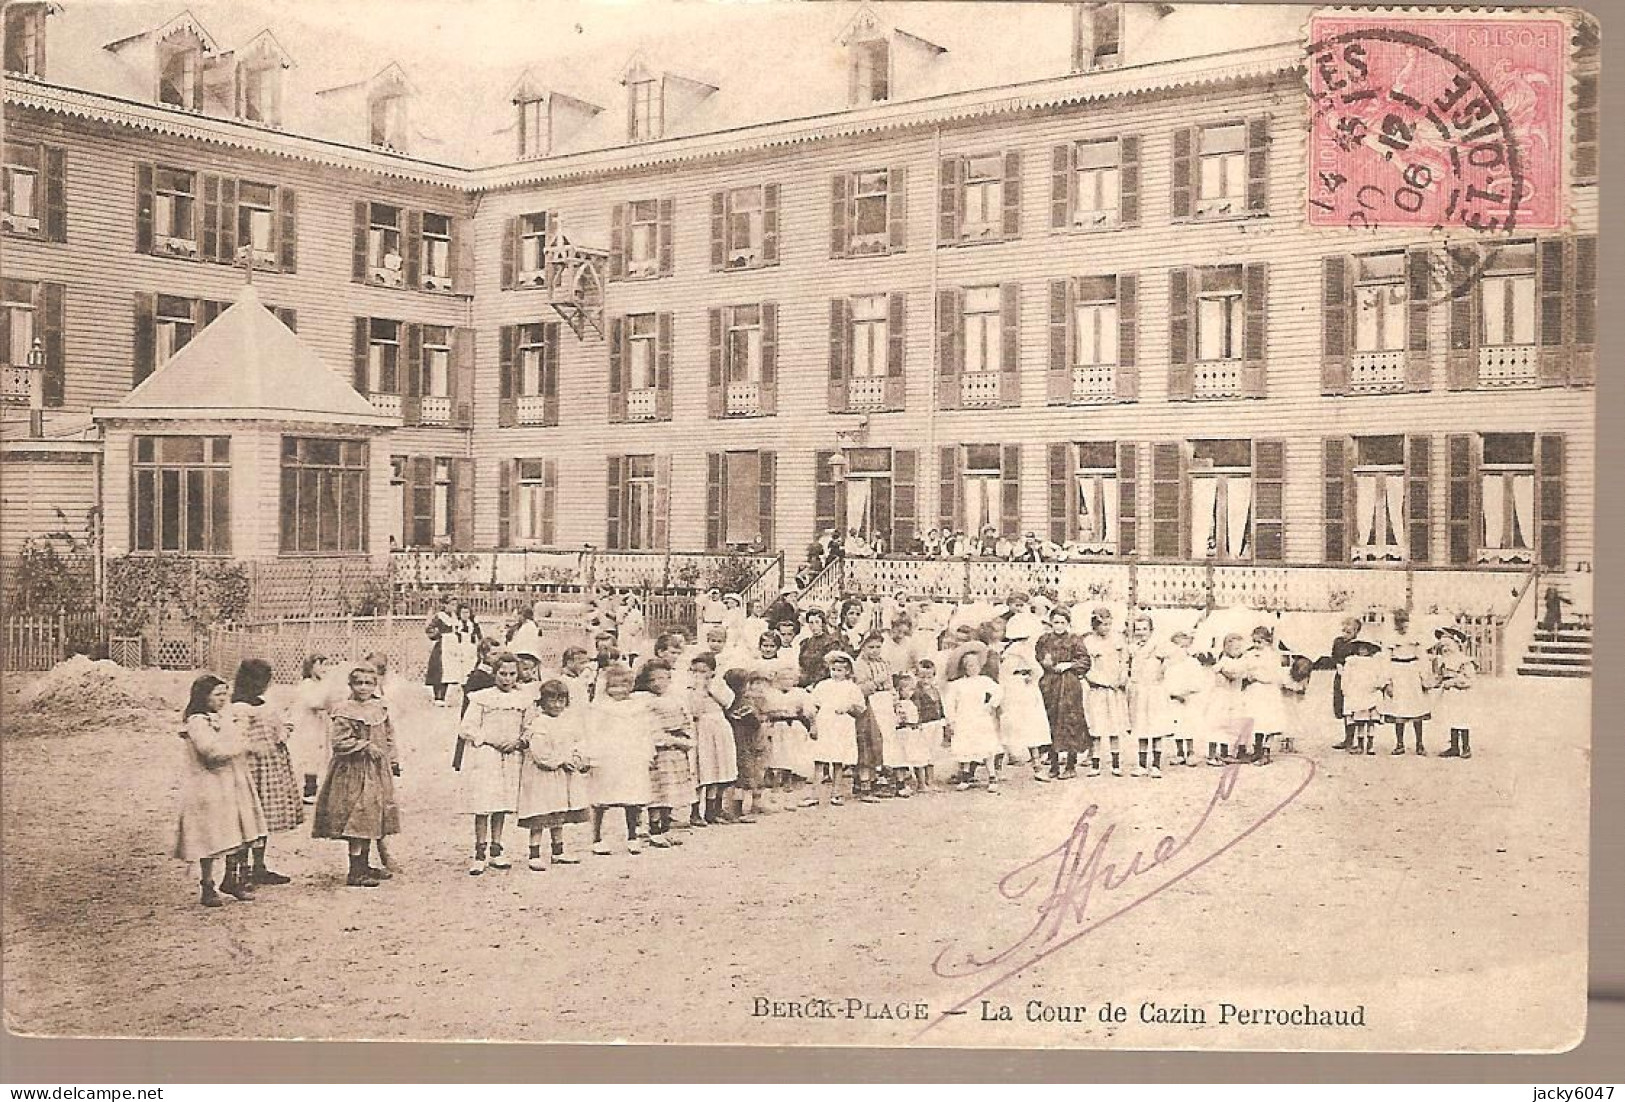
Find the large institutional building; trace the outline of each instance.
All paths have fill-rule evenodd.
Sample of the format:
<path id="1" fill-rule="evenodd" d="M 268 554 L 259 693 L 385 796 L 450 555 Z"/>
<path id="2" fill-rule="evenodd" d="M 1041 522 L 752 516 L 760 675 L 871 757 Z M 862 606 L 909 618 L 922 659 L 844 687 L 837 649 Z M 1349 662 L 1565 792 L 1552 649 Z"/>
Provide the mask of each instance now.
<path id="1" fill-rule="evenodd" d="M 0 355 L 4 355 L 4 547 L 97 518 L 105 555 L 382 556 L 393 548 L 801 549 L 822 529 L 857 530 L 901 548 L 933 528 L 1040 534 L 1106 560 L 1577 567 L 1593 556 L 1596 137 L 1594 45 L 1574 40 L 1563 103 L 1569 228 L 1510 241 L 1443 295 L 1431 277 L 1456 239 L 1434 231 L 1312 228 L 1306 213 L 1305 10 L 1266 11 L 1242 26 L 1225 8 L 1163 4 L 789 5 L 739 12 L 740 32 L 519 71 L 484 100 L 422 85 L 410 62 L 320 73 L 277 26 L 238 28 L 242 8 L 163 11 L 69 1 L 6 4 Z"/>

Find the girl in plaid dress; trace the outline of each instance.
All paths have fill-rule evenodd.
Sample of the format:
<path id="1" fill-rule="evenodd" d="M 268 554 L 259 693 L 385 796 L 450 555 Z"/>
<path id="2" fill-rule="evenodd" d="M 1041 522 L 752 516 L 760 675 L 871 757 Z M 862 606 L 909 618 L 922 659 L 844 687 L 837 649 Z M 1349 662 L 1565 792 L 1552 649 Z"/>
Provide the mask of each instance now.
<path id="1" fill-rule="evenodd" d="M 265 702 L 263 697 L 272 680 L 272 668 L 261 659 L 250 658 L 243 661 L 236 672 L 231 709 L 237 727 L 249 746 L 249 772 L 265 815 L 267 832 L 292 830 L 304 821 L 302 794 L 296 781 L 286 740 L 291 730 L 283 715 Z M 263 836 L 252 843 L 252 870 L 244 870 L 243 875 L 258 884 L 278 885 L 288 883 L 290 878 L 267 868 L 265 859 L 267 838 Z"/>
<path id="2" fill-rule="evenodd" d="M 673 670 L 664 659 L 652 659 L 644 663 L 636 676 L 633 696 L 643 696 L 653 718 L 655 737 L 655 754 L 650 766 L 649 841 L 654 848 L 669 848 L 682 842 L 670 836 L 673 808 L 691 805 L 694 800 L 696 786 L 689 759 L 689 750 L 694 744 L 692 715 L 682 694 L 672 691 Z"/>

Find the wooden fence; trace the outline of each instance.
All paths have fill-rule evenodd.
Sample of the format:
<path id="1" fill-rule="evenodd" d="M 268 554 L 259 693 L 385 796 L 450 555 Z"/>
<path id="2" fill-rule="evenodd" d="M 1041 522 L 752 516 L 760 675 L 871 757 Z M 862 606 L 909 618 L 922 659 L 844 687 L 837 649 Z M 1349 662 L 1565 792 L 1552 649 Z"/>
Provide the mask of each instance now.
<path id="1" fill-rule="evenodd" d="M 60 609 L 56 614 L 30 614 L 8 615 L 0 619 L 0 644 L 4 645 L 0 657 L 0 667 L 8 671 L 39 671 L 48 669 L 77 649 L 95 650 L 98 627 L 94 612 L 68 612 Z"/>

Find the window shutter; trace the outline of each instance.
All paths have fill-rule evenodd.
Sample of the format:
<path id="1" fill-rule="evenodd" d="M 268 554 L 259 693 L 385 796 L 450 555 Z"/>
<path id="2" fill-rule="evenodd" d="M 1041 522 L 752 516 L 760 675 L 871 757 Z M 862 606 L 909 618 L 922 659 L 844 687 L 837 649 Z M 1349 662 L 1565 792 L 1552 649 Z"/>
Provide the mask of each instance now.
<path id="1" fill-rule="evenodd" d="M 939 203 L 938 244 L 956 242 L 960 236 L 960 184 L 963 167 L 962 158 L 956 156 L 942 159 L 939 170 Z"/>
<path id="2" fill-rule="evenodd" d="M 1564 454 L 1565 437 L 1561 434 L 1542 434 L 1537 438 L 1536 473 L 1537 561 L 1543 569 L 1562 572 L 1564 564 L 1563 530 L 1565 487 Z"/>
<path id="3" fill-rule="evenodd" d="M 1565 239 L 1558 237 L 1541 240 L 1537 250 L 1536 284 L 1539 298 L 1538 330 L 1539 350 L 1539 382 L 1541 386 L 1561 386 L 1567 382 L 1569 354 L 1571 346 L 1566 324 L 1567 282 L 1565 275 Z"/>
<path id="4" fill-rule="evenodd" d="M 758 484 L 759 538 L 763 548 L 772 548 L 776 542 L 775 506 L 776 472 L 776 456 L 774 452 L 765 450 L 758 453 Z"/>
<path id="5" fill-rule="evenodd" d="M 1349 327 L 1352 296 L 1348 278 L 1349 259 L 1341 254 L 1322 258 L 1322 334 L 1321 390 L 1323 394 L 1339 395 L 1348 393 L 1350 376 L 1349 353 L 1350 336 Z M 1328 553 L 1328 561 L 1343 561 L 1331 558 Z"/>
<path id="6" fill-rule="evenodd" d="M 1432 276 L 1431 252 L 1426 246 L 1409 249 L 1406 256 L 1407 307 L 1406 338 L 1406 389 L 1414 392 L 1429 391 L 1432 386 L 1429 352 L 1429 300 Z"/>
<path id="7" fill-rule="evenodd" d="M 1186 479 L 1185 445 L 1181 442 L 1152 444 L 1152 538 L 1152 555 L 1158 558 L 1176 559 L 1189 558 L 1189 533 L 1185 523 Z"/>
<path id="8" fill-rule="evenodd" d="M 214 260 L 219 258 L 220 237 L 219 233 L 221 182 L 219 175 L 205 174 L 201 176 L 201 213 L 202 223 L 199 244 L 199 258 L 206 260 Z M 194 234 L 197 229 L 197 218 L 194 212 Z"/>
<path id="9" fill-rule="evenodd" d="M 725 193 L 719 191 L 711 193 L 710 264 L 712 271 L 721 271 L 725 269 L 727 248 L 726 227 Z"/>
<path id="10" fill-rule="evenodd" d="M 617 203 L 612 208 L 612 212 L 608 277 L 609 281 L 618 281 L 626 278 L 626 243 L 627 203 Z"/>
<path id="11" fill-rule="evenodd" d="M 838 507 L 836 482 L 832 462 L 835 452 L 830 450 L 815 451 L 814 539 L 823 532 L 835 529 Z"/>
<path id="12" fill-rule="evenodd" d="M 45 360 L 42 376 L 42 402 L 47 408 L 58 408 L 64 404 L 65 376 L 64 307 L 65 288 L 63 284 L 54 282 L 43 282 L 39 284 L 40 334 Z"/>
<path id="13" fill-rule="evenodd" d="M 540 380 L 543 400 L 543 425 L 550 427 L 559 425 L 559 375 L 561 370 L 559 348 L 559 322 L 552 322 L 545 325 L 541 376 Z"/>
<path id="14" fill-rule="evenodd" d="M 960 408 L 961 398 L 959 377 L 963 360 L 961 289 L 939 289 L 937 305 L 938 380 L 937 387 L 938 407 L 944 409 Z"/>
<path id="15" fill-rule="evenodd" d="M 417 546 L 431 546 L 434 542 L 434 522 L 433 509 L 435 460 L 431 457 L 418 456 L 411 459 L 409 463 L 410 478 L 408 489 L 411 499 L 413 537 L 410 544 Z"/>
<path id="16" fill-rule="evenodd" d="M 1426 435 L 1413 435 L 1407 438 L 1406 459 L 1406 510 L 1408 518 L 1408 538 L 1410 562 L 1424 564 L 1431 562 L 1431 438 Z"/>
<path id="17" fill-rule="evenodd" d="M 454 218 L 450 226 L 451 237 L 449 246 L 451 255 L 453 292 L 461 295 L 472 296 L 475 290 L 472 236 L 470 219 Z"/>
<path id="18" fill-rule="evenodd" d="M 219 262 L 230 265 L 236 263 L 238 211 L 237 194 L 237 182 L 234 178 L 226 177 L 221 179 L 220 188 L 219 230 L 217 258 Z"/>
<path id="19" fill-rule="evenodd" d="M 706 456 L 706 550 L 714 552 L 725 549 L 724 512 L 723 508 L 726 471 L 725 453 L 708 452 Z"/>
<path id="20" fill-rule="evenodd" d="M 558 480 L 557 460 L 547 458 L 543 463 L 543 488 L 541 540 L 544 545 L 552 546 L 557 543 L 556 520 L 557 516 Z"/>
<path id="21" fill-rule="evenodd" d="M 67 210 L 65 180 L 65 152 L 60 148 L 45 145 L 42 149 L 44 176 L 45 217 L 45 234 L 48 240 L 55 242 L 66 242 Z"/>
<path id="22" fill-rule="evenodd" d="M 1188 219 L 1194 216 L 1194 160 L 1195 128 L 1183 127 L 1174 131 L 1172 145 L 1171 186 L 1171 216 L 1176 219 Z"/>
<path id="23" fill-rule="evenodd" d="M 1575 182 L 1595 182 L 1598 172 L 1599 101 L 1597 73 L 1576 75 L 1574 86 L 1574 138 L 1573 169 Z"/>
<path id="24" fill-rule="evenodd" d="M 890 551 L 898 554 L 907 553 L 918 533 L 918 452 L 914 449 L 894 449 L 892 455 L 893 470 L 892 483 L 892 535 Z"/>
<path id="25" fill-rule="evenodd" d="M 424 389 L 422 385 L 423 363 L 423 339 L 422 326 L 416 323 L 407 323 L 402 327 L 405 347 L 405 380 L 401 387 L 403 425 L 412 426 L 421 424 L 421 399 Z"/>
<path id="26" fill-rule="evenodd" d="M 368 359 L 370 328 L 370 318 L 358 317 L 353 320 L 353 374 L 352 378 L 354 389 L 364 397 L 369 394 L 368 381 Z"/>
<path id="27" fill-rule="evenodd" d="M 1139 457 L 1138 446 L 1132 443 L 1119 443 L 1118 448 L 1118 465 L 1117 474 L 1119 501 L 1118 532 L 1118 555 L 1124 557 L 1133 556 L 1138 554 L 1138 503 Z"/>
<path id="28" fill-rule="evenodd" d="M 1249 119 L 1247 123 L 1247 209 L 1251 212 L 1265 212 L 1267 208 L 1269 121 L 1267 115 Z"/>
<path id="29" fill-rule="evenodd" d="M 1049 341 L 1046 395 L 1049 405 L 1065 405 L 1071 401 L 1073 388 L 1070 358 L 1073 305 L 1073 282 L 1069 279 L 1056 279 L 1049 282 Z"/>
<path id="30" fill-rule="evenodd" d="M 413 289 L 421 287 L 422 267 L 422 227 L 423 215 L 420 210 L 411 209 L 404 212 L 405 228 L 402 236 L 404 284 Z"/>
<path id="31" fill-rule="evenodd" d="M 1137 363 L 1138 308 L 1137 291 L 1137 276 L 1132 274 L 1117 275 L 1118 317 L 1118 361 L 1116 371 L 1116 396 L 1119 401 L 1137 401 L 1139 394 L 1139 371 Z"/>
<path id="32" fill-rule="evenodd" d="M 1479 509 L 1477 438 L 1471 434 L 1453 434 L 1448 437 L 1448 502 L 1447 507 L 1448 561 L 1453 564 L 1471 564 L 1476 556 Z"/>
<path id="33" fill-rule="evenodd" d="M 499 282 L 501 290 L 511 289 L 515 286 L 517 277 L 519 227 L 519 218 L 513 217 L 505 220 L 503 224 L 500 258 Z"/>
<path id="34" fill-rule="evenodd" d="M 473 328 L 459 327 L 453 331 L 451 386 L 451 404 L 453 408 L 453 426 L 459 428 L 472 428 L 472 408 L 474 391 L 475 337 Z"/>
<path id="35" fill-rule="evenodd" d="M 622 521 L 622 505 L 624 490 L 624 480 L 623 476 L 624 456 L 612 455 L 607 458 L 606 538 L 606 547 L 613 550 L 624 549 L 625 542 Z"/>
<path id="36" fill-rule="evenodd" d="M 545 211 L 543 215 L 544 230 L 543 235 L 543 266 L 542 277 L 544 285 L 552 292 L 559 277 L 557 267 L 551 253 L 551 247 L 560 234 L 558 222 L 559 216 L 556 211 Z"/>
<path id="37" fill-rule="evenodd" d="M 653 540 L 655 548 L 662 550 L 668 549 L 670 545 L 671 456 L 657 456 L 655 460 L 654 501 L 654 527 Z"/>
<path id="38" fill-rule="evenodd" d="M 1349 531 L 1353 521 L 1348 509 L 1350 452 L 1350 440 L 1346 436 L 1326 437 L 1323 441 L 1323 501 L 1324 561 L 1329 564 L 1341 564 L 1349 561 L 1350 553 Z"/>
<path id="39" fill-rule="evenodd" d="M 761 358 L 760 407 L 764 414 L 776 414 L 778 327 L 778 308 L 776 303 L 766 302 L 761 304 L 761 323 L 762 327 Z"/>
<path id="40" fill-rule="evenodd" d="M 1050 542 L 1061 544 L 1071 539 L 1071 523 L 1074 512 L 1072 505 L 1073 493 L 1072 444 L 1064 442 L 1056 442 L 1048 445 L 1048 490 L 1047 499 Z"/>
<path id="41" fill-rule="evenodd" d="M 1190 399 L 1194 397 L 1194 373 L 1192 359 L 1192 273 L 1189 268 L 1173 268 L 1169 274 L 1169 361 L 1168 396 L 1170 400 Z"/>
<path id="42" fill-rule="evenodd" d="M 670 421 L 672 413 L 672 314 L 668 312 L 657 313 L 656 364 L 656 388 L 657 418 Z"/>
<path id="43" fill-rule="evenodd" d="M 137 188 L 136 247 L 138 253 L 152 254 L 154 247 L 154 228 L 153 219 L 154 197 L 154 168 L 151 164 L 141 163 L 136 166 Z"/>
<path id="44" fill-rule="evenodd" d="M 1052 230 L 1069 228 L 1074 200 L 1072 193 L 1075 176 L 1074 164 L 1075 147 L 1071 142 L 1052 147 L 1052 178 L 1050 216 L 1050 226 Z"/>
<path id="45" fill-rule="evenodd" d="M 958 500 L 960 449 L 956 444 L 940 447 L 939 478 L 939 526 L 943 533 L 958 531 L 960 527 Z"/>
<path id="46" fill-rule="evenodd" d="M 708 310 L 709 355 L 708 372 L 708 416 L 714 419 L 723 417 L 725 413 L 724 395 L 725 391 L 724 374 L 724 313 L 721 307 L 713 307 Z"/>
<path id="47" fill-rule="evenodd" d="M 1447 385 L 1450 390 L 1476 389 L 1477 385 L 1479 279 L 1474 275 L 1462 280 L 1454 290 L 1449 315 L 1450 346 L 1447 358 Z M 1476 272 L 1479 266 L 1476 252 L 1470 247 L 1449 248 L 1451 273 Z"/>
<path id="48" fill-rule="evenodd" d="M 1001 359 L 1000 396 L 1002 404 L 1016 406 L 1021 404 L 1020 345 L 1019 334 L 1020 284 L 1011 280 L 1001 285 Z"/>
<path id="49" fill-rule="evenodd" d="M 515 461 L 503 458 L 499 463 L 498 496 L 497 502 L 498 524 L 498 546 L 502 548 L 513 546 L 512 516 L 515 493 Z"/>
<path id="50" fill-rule="evenodd" d="M 1021 447 L 1018 443 L 1003 446 L 1001 464 L 1001 534 L 1008 538 L 1019 538 L 1022 534 L 1022 522 L 1020 492 L 1020 475 Z"/>
<path id="51" fill-rule="evenodd" d="M 849 241 L 848 216 L 848 173 L 837 173 L 832 177 L 831 192 L 831 208 L 830 255 L 833 260 L 846 257 Z"/>
<path id="52" fill-rule="evenodd" d="M 1121 137 L 1119 144 L 1120 167 L 1119 172 L 1119 224 L 1125 227 L 1139 226 L 1140 218 L 1139 185 L 1140 167 L 1140 143 L 1138 135 Z"/>
<path id="53" fill-rule="evenodd" d="M 780 188 L 778 184 L 768 184 L 763 187 L 763 264 L 772 265 L 779 263 L 779 204 Z"/>
<path id="54" fill-rule="evenodd" d="M 907 224 L 907 169 L 900 165 L 888 169 L 887 219 L 888 229 L 888 246 L 891 253 L 906 251 Z"/>
<path id="55" fill-rule="evenodd" d="M 616 316 L 610 319 L 608 347 L 609 359 L 609 378 L 608 419 L 612 422 L 625 422 L 627 415 L 627 405 L 624 368 L 627 338 L 625 317 Z"/>
<path id="56" fill-rule="evenodd" d="M 1258 263 L 1244 265 L 1244 358 L 1241 377 L 1241 393 L 1244 398 L 1264 398 L 1267 393 L 1266 366 L 1267 265 Z"/>
<path id="57" fill-rule="evenodd" d="M 517 423 L 517 412 L 515 367 L 517 328 L 511 324 L 499 327 L 499 374 L 498 427 L 514 427 Z"/>
<path id="58" fill-rule="evenodd" d="M 887 362 L 887 377 L 885 385 L 884 408 L 889 411 L 902 411 L 905 405 L 905 356 L 906 342 L 905 295 L 901 292 L 893 292 L 888 295 Z"/>
<path id="59" fill-rule="evenodd" d="M 229 304 L 214 300 L 198 300 L 195 307 L 196 315 L 199 319 L 198 329 L 202 329 L 210 325 Z"/>
<path id="60" fill-rule="evenodd" d="M 278 268 L 285 273 L 297 272 L 298 232 L 298 204 L 296 191 L 286 186 L 277 186 L 278 211 L 276 225 L 276 248 Z"/>
<path id="61" fill-rule="evenodd" d="M 368 266 L 369 204 L 364 201 L 357 201 L 354 205 L 354 221 L 352 271 L 352 281 L 362 283 L 368 282 Z"/>
<path id="62" fill-rule="evenodd" d="M 828 408 L 830 412 L 848 412 L 847 364 L 850 350 L 850 304 L 846 298 L 831 298 L 830 303 L 828 377 Z"/>
<path id="63" fill-rule="evenodd" d="M 1597 240 L 1594 234 L 1574 238 L 1574 263 L 1570 266 L 1569 291 L 1572 307 L 1572 324 L 1570 330 L 1573 345 L 1569 381 L 1577 385 L 1592 385 L 1595 380 L 1597 268 Z"/>
<path id="64" fill-rule="evenodd" d="M 134 331 L 132 385 L 136 385 L 152 374 L 156 367 L 156 333 L 155 328 L 156 294 L 149 292 L 137 292 L 134 297 Z"/>
<path id="65" fill-rule="evenodd" d="M 1256 561 L 1284 561 L 1284 491 L 1285 469 L 1284 442 L 1279 440 L 1254 440 L 1253 447 L 1253 556 Z"/>
<path id="66" fill-rule="evenodd" d="M 1018 150 L 1005 153 L 1004 162 L 1002 225 L 1002 236 L 1007 239 L 1019 238 L 1022 194 L 1021 167 L 1021 154 Z"/>
<path id="67" fill-rule="evenodd" d="M 279 320 L 292 332 L 297 332 L 297 310 L 287 307 L 276 307 L 273 311 Z"/>
<path id="68" fill-rule="evenodd" d="M 470 550 L 473 545 L 474 491 L 474 461 L 470 458 L 455 458 L 452 463 L 451 473 L 452 481 L 451 492 L 453 500 L 452 533 L 452 545 L 455 550 Z"/>
<path id="69" fill-rule="evenodd" d="M 674 199 L 660 199 L 657 208 L 657 260 L 659 275 L 666 276 L 674 273 Z"/>

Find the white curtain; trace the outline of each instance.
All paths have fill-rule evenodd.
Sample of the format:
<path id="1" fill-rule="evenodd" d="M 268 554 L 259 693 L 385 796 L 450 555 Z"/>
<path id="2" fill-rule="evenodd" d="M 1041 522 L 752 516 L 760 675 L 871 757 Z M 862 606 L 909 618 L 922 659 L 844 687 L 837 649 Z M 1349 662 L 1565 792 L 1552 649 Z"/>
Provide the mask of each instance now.
<path id="1" fill-rule="evenodd" d="M 1533 539 L 1533 517 L 1534 479 L 1532 473 L 1498 471 L 1486 473 L 1482 480 L 1481 507 L 1482 518 L 1481 547 L 1485 560 L 1505 562 L 1530 562 Z"/>
<path id="2" fill-rule="evenodd" d="M 1218 527 L 1217 504 L 1218 479 L 1211 477 L 1200 477 L 1191 479 L 1191 554 L 1197 558 L 1213 557 L 1218 551 L 1217 540 Z"/>
<path id="3" fill-rule="evenodd" d="M 1078 543 L 1087 549 L 1115 551 L 1117 541 L 1119 501 L 1115 475 L 1105 474 L 1080 473 L 1077 479 Z"/>
<path id="4" fill-rule="evenodd" d="M 1252 495 L 1252 481 L 1251 477 L 1227 476 L 1223 480 L 1227 498 L 1226 506 L 1227 514 L 1225 518 L 1228 541 L 1223 553 L 1231 557 L 1241 557 L 1250 553 L 1250 534 Z"/>
<path id="5" fill-rule="evenodd" d="M 999 499 L 999 479 L 995 477 L 973 476 L 964 479 L 965 502 L 965 532 L 974 538 L 986 524 L 998 529 L 1000 520 Z"/>
<path id="6" fill-rule="evenodd" d="M 1357 560 L 1376 560 L 1399 561 L 1403 559 L 1404 538 L 1403 505 L 1403 479 L 1386 471 L 1356 473 L 1355 484 L 1356 508 L 1356 538 L 1351 557 Z"/>
<path id="7" fill-rule="evenodd" d="M 873 481 L 866 478 L 846 479 L 846 513 L 844 534 L 855 531 L 866 537 L 870 535 L 869 526 L 871 494 Z"/>

